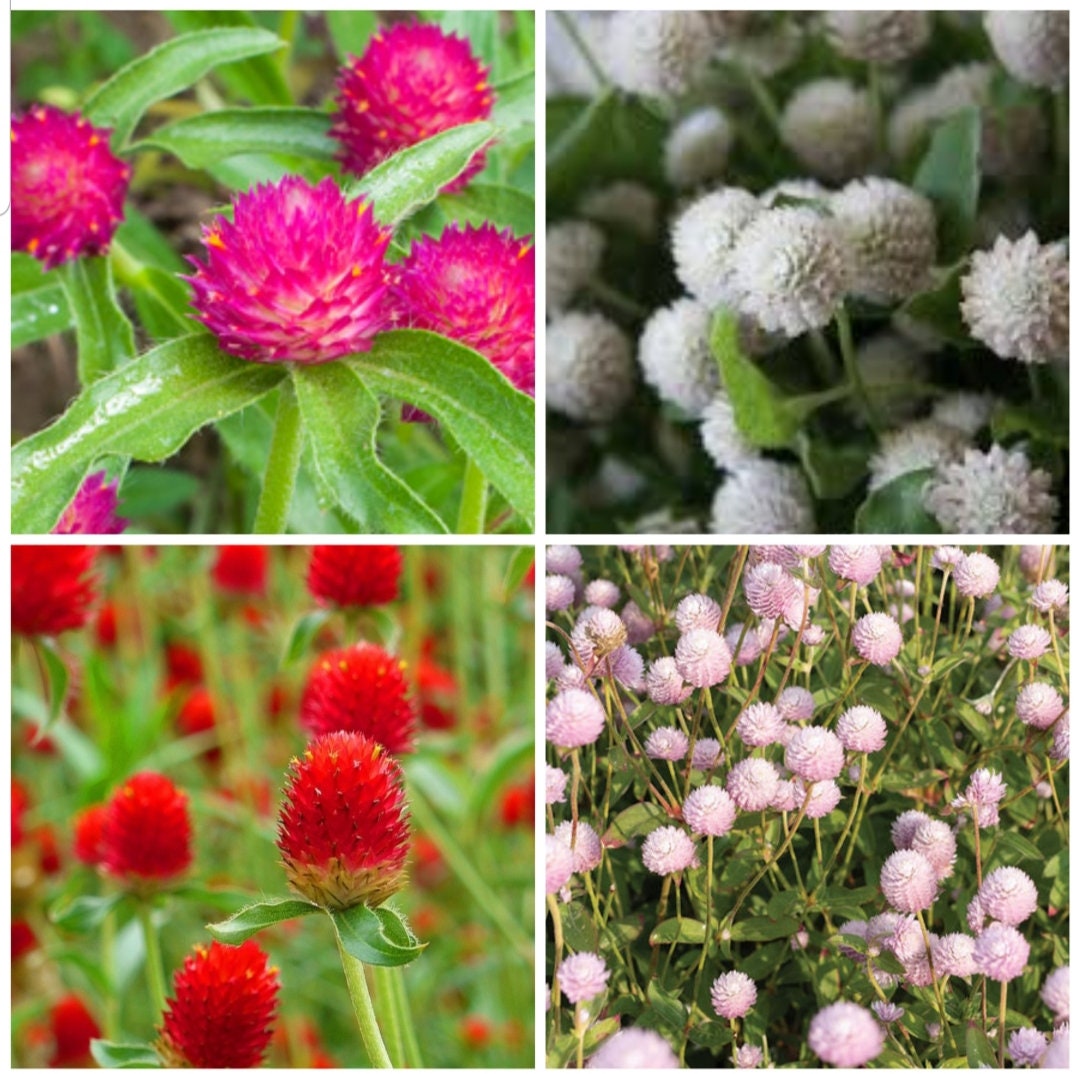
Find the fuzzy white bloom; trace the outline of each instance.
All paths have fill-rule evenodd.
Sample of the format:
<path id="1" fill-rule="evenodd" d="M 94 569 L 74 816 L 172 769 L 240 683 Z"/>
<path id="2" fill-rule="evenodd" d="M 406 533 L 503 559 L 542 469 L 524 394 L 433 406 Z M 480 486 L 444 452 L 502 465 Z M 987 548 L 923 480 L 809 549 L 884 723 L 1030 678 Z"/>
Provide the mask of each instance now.
<path id="1" fill-rule="evenodd" d="M 720 384 L 719 370 L 709 344 L 710 312 L 702 302 L 684 296 L 667 307 L 655 312 L 646 323 L 638 343 L 638 360 L 644 380 L 654 388 L 660 398 L 679 407 L 691 417 L 700 417 Z"/>
<path id="2" fill-rule="evenodd" d="M 932 408 L 931 417 L 933 421 L 957 430 L 969 437 L 973 437 L 989 424 L 997 401 L 994 396 L 984 393 L 958 391 L 945 394 L 936 401 Z"/>
<path id="3" fill-rule="evenodd" d="M 759 454 L 748 442 L 737 427 L 732 403 L 726 391 L 718 390 L 702 413 L 700 430 L 703 447 L 714 463 L 722 469 L 732 470 L 743 463 L 761 458 Z"/>
<path id="4" fill-rule="evenodd" d="M 783 332 L 791 338 L 828 324 L 845 296 L 851 281 L 852 258 L 842 232 L 832 220 L 811 209 L 787 207 L 767 210 L 747 225 L 740 235 L 731 256 L 732 272 L 731 285 L 737 297 L 738 309 L 756 320 L 766 330 Z"/>
<path id="5" fill-rule="evenodd" d="M 703 185 L 720 177 L 725 171 L 734 138 L 733 127 L 722 111 L 714 106 L 708 106 L 688 113 L 673 127 L 664 144 L 664 171 L 670 183 L 681 190 Z"/>
<path id="6" fill-rule="evenodd" d="M 611 420 L 632 395 L 634 388 L 634 367 L 631 351 L 631 341 L 621 329 L 601 314 L 572 312 L 554 319 L 548 327 L 546 335 L 546 400 L 551 409 L 579 421 L 602 422 Z"/>
<path id="7" fill-rule="evenodd" d="M 969 270 L 961 279 L 963 300 L 960 308 L 971 335 L 981 341 L 1000 357 L 1017 359 L 1028 364 L 1069 360 L 1069 262 L 1063 246 L 1057 243 L 1042 246 L 1034 232 L 1030 230 L 1015 243 L 1001 236 L 990 251 L 977 251 L 970 259 Z"/>
<path id="8" fill-rule="evenodd" d="M 935 214 L 929 200 L 903 184 L 890 179 L 869 177 L 849 184 L 830 198 L 829 207 L 848 239 L 856 260 L 850 289 L 851 293 L 881 303 L 902 300 L 922 289 L 926 283 L 937 254 L 937 226 Z"/>
<path id="9" fill-rule="evenodd" d="M 962 457 L 939 467 L 933 480 L 925 488 L 924 505 L 947 533 L 1046 534 L 1054 532 L 1059 502 L 1050 492 L 1051 477 L 1045 470 L 1033 469 L 1026 454 L 1019 448 L 1006 449 L 995 443 L 987 453 L 969 448 Z"/>
<path id="10" fill-rule="evenodd" d="M 842 79 L 821 79 L 806 83 L 797 89 L 784 108 L 780 123 L 781 138 L 813 176 L 831 181 L 841 182 L 867 171 L 877 152 L 875 124 L 867 92 Z"/>
<path id="11" fill-rule="evenodd" d="M 988 11 L 984 17 L 984 27 L 994 50 L 1005 68 L 1018 79 L 1031 85 L 1060 91 L 1067 82 L 1069 73 L 1069 13 L 1063 10 L 1053 11 Z"/>
<path id="12" fill-rule="evenodd" d="M 629 230 L 646 239 L 655 239 L 659 230 L 660 204 L 655 193 L 640 183 L 623 180 L 592 190 L 583 197 L 579 204 L 579 210 L 582 215 L 603 225 Z"/>
<path id="13" fill-rule="evenodd" d="M 712 509 L 712 532 L 728 534 L 814 533 L 816 526 L 809 490 L 801 471 L 793 465 L 761 458 L 743 464 L 724 480 L 714 497 Z"/>
<path id="14" fill-rule="evenodd" d="M 720 44 L 732 42 L 736 40 L 749 30 L 751 24 L 755 19 L 755 13 L 748 11 L 704 11 L 703 13 L 715 43 Z"/>
<path id="15" fill-rule="evenodd" d="M 624 89 L 648 96 L 681 96 L 696 83 L 713 51 L 716 42 L 708 20 L 699 11 L 619 11 L 614 14 L 608 29 L 607 46 L 602 56 L 609 76 Z"/>
<path id="16" fill-rule="evenodd" d="M 553 314 L 563 311 L 572 303 L 577 295 L 597 274 L 605 246 L 605 238 L 599 229 L 586 221 L 568 220 L 549 225 L 546 236 L 546 293 L 548 311 Z"/>
<path id="17" fill-rule="evenodd" d="M 836 51 L 848 58 L 881 64 L 893 64 L 909 57 L 921 49 L 928 40 L 931 31 L 929 13 L 917 11 L 829 11 L 824 14 L 824 24 L 827 35 Z"/>
<path id="18" fill-rule="evenodd" d="M 801 55 L 805 40 L 801 19 L 784 18 L 760 28 L 720 48 L 717 53 L 718 58 L 747 70 L 761 78 L 769 78 L 790 66 Z"/>
<path id="19" fill-rule="evenodd" d="M 933 468 L 956 459 L 968 445 L 969 439 L 958 430 L 931 420 L 920 420 L 882 434 L 878 449 L 868 462 L 870 474 L 869 489 L 873 491 L 908 473 Z"/>
<path id="20" fill-rule="evenodd" d="M 691 204 L 680 216 L 673 226 L 671 238 L 672 252 L 678 278 L 688 291 L 710 308 L 732 305 L 733 293 L 730 284 L 730 255 L 743 229 L 763 210 L 755 197 L 747 191 L 735 188 L 727 188 L 704 196 Z"/>
<path id="21" fill-rule="evenodd" d="M 759 199 L 765 207 L 776 207 L 780 199 L 791 199 L 795 201 L 808 201 L 819 202 L 825 205 L 833 192 L 817 181 L 806 178 L 793 178 L 781 180 L 760 194 Z"/>

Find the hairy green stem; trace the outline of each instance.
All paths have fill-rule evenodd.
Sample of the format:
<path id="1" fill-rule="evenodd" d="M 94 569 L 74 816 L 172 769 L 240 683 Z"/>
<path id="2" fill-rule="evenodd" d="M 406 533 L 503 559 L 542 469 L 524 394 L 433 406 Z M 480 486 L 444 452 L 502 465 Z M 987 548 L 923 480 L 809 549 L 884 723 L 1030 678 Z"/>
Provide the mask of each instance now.
<path id="1" fill-rule="evenodd" d="M 142 927 L 146 956 L 146 976 L 154 1011 L 154 1023 L 163 1014 L 166 1003 L 166 990 L 159 936 L 152 920 L 152 909 L 149 903 L 139 899 L 137 906 L 137 915 Z"/>
<path id="2" fill-rule="evenodd" d="M 359 1029 L 371 1066 L 382 1069 L 388 1069 L 393 1067 L 379 1027 L 366 980 L 364 964 L 346 951 L 338 931 L 336 930 L 337 945 L 343 966 L 348 990 Z"/>
<path id="3" fill-rule="evenodd" d="M 456 532 L 460 534 L 481 534 L 485 532 L 485 522 L 488 500 L 488 481 L 472 457 L 467 457 L 464 473 L 462 495 Z"/>
<path id="4" fill-rule="evenodd" d="M 274 428 L 254 528 L 256 534 L 285 534 L 302 448 L 302 421 L 293 384 L 288 379 L 280 386 Z"/>

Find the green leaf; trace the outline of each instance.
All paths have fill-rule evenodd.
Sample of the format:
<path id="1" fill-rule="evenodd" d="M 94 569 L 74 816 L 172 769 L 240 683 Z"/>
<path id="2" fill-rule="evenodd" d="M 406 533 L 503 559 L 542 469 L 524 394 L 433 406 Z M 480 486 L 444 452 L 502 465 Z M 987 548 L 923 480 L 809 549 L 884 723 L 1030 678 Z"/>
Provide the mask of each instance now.
<path id="1" fill-rule="evenodd" d="M 122 898 L 122 893 L 115 893 L 105 896 L 81 896 L 51 907 L 49 918 L 52 923 L 67 931 L 79 933 L 91 932 L 98 928 Z"/>
<path id="2" fill-rule="evenodd" d="M 160 345 L 84 390 L 62 417 L 42 431 L 16 445 L 11 455 L 12 527 L 16 533 L 46 533 L 51 530 L 96 460 L 107 455 L 127 455 L 144 462 L 159 462 L 171 456 L 200 426 L 238 410 L 270 391 L 287 373 L 282 368 L 239 360 L 222 354 L 215 340 L 203 333 Z"/>
<path id="3" fill-rule="evenodd" d="M 855 521 L 855 532 L 861 534 L 940 534 L 942 530 L 933 516 L 926 511 L 922 501 L 924 488 L 933 476 L 933 471 L 929 469 L 905 474 L 887 483 L 870 493 L 857 511 Z"/>
<path id="4" fill-rule="evenodd" d="M 490 813 L 493 803 L 516 775 L 522 775 L 532 763 L 534 740 L 532 729 L 520 728 L 501 739 L 494 749 L 485 769 L 475 775 L 466 815 L 471 818 L 485 818 Z"/>
<path id="5" fill-rule="evenodd" d="M 777 919 L 763 916 L 741 921 L 737 921 L 732 925 L 731 932 L 733 940 L 770 940 L 788 936 L 796 932 L 799 927 L 799 922 L 794 917 L 784 917 Z"/>
<path id="6" fill-rule="evenodd" d="M 984 1032 L 975 1025 L 968 1025 L 966 1031 L 967 1062 L 970 1069 L 997 1068 L 997 1061 L 995 1053 Z"/>
<path id="7" fill-rule="evenodd" d="M 692 1044 L 715 1051 L 731 1043 L 732 1034 L 729 1026 L 714 1021 L 710 1021 L 691 1026 L 687 1036 Z"/>
<path id="8" fill-rule="evenodd" d="M 991 423 L 993 437 L 997 440 L 1009 443 L 1027 435 L 1037 442 L 1061 449 L 1066 447 L 1069 435 L 1069 421 L 1066 395 L 1061 390 L 1043 390 L 1041 399 L 1030 406 L 1017 406 L 1007 401 L 1002 401 L 993 413 Z"/>
<path id="9" fill-rule="evenodd" d="M 606 844 L 623 843 L 636 837 L 647 835 L 658 827 L 667 822 L 667 813 L 652 803 L 642 802 L 630 806 L 615 817 L 605 833 Z"/>
<path id="10" fill-rule="evenodd" d="M 658 1022 L 677 1031 L 681 1031 L 685 1026 L 687 1019 L 687 1011 L 683 1003 L 661 986 L 654 980 L 649 983 L 646 993 L 650 1003 L 650 1010 Z"/>
<path id="11" fill-rule="evenodd" d="M 381 462 L 377 453 L 376 434 L 382 416 L 378 401 L 363 382 L 360 364 L 327 363 L 296 368 L 291 372 L 300 410 L 312 453 L 315 473 L 325 495 L 367 532 L 400 534 L 449 532 L 446 525 L 411 488 Z"/>
<path id="12" fill-rule="evenodd" d="M 190 502 L 201 491 L 202 483 L 196 476 L 182 471 L 162 469 L 158 467 L 134 467 L 129 470 L 122 482 L 118 510 L 120 516 L 129 520 L 164 515 Z"/>
<path id="13" fill-rule="evenodd" d="M 649 941 L 651 945 L 676 943 L 695 944 L 705 943 L 706 930 L 705 924 L 698 920 L 686 918 L 680 919 L 676 918 L 663 921 L 650 934 Z"/>
<path id="14" fill-rule="evenodd" d="M 90 1041 L 91 1054 L 99 1067 L 112 1069 L 133 1068 L 162 1067 L 163 1063 L 160 1055 L 151 1045 L 120 1043 L 97 1038 Z"/>
<path id="15" fill-rule="evenodd" d="M 377 17 L 374 11 L 348 10 L 330 10 L 325 13 L 328 30 L 336 50 L 337 57 L 342 63 L 349 55 L 360 56 L 365 49 L 366 45 L 377 29 Z"/>
<path id="16" fill-rule="evenodd" d="M 64 710 L 68 686 L 69 676 L 67 665 L 57 651 L 52 640 L 48 638 L 39 638 L 34 643 L 44 663 L 49 683 L 49 715 L 45 725 L 39 729 L 36 737 L 40 737 L 48 732 Z"/>
<path id="17" fill-rule="evenodd" d="M 238 945 L 265 928 L 288 920 L 321 912 L 321 908 L 304 900 L 277 898 L 262 901 L 245 907 L 223 921 L 205 925 L 213 937 L 224 943 Z"/>
<path id="18" fill-rule="evenodd" d="M 219 911 L 235 913 L 247 906 L 252 894 L 247 890 L 207 887 L 203 885 L 187 884 L 170 889 L 170 894 L 176 898 L 186 900 L 203 908 L 207 906 Z"/>
<path id="19" fill-rule="evenodd" d="M 521 124 L 533 123 L 535 112 L 535 87 L 534 72 L 530 70 L 520 73 L 495 87 L 495 98 L 493 118 L 497 125 L 505 129 L 510 129 Z"/>
<path id="20" fill-rule="evenodd" d="M 514 594 L 519 588 L 534 562 L 534 548 L 520 545 L 512 554 L 504 584 L 504 589 L 508 595 Z"/>
<path id="21" fill-rule="evenodd" d="M 11 253 L 11 347 L 15 348 L 56 334 L 71 327 L 73 320 L 58 272 L 45 272 L 40 263 L 29 254 Z"/>
<path id="22" fill-rule="evenodd" d="M 130 360 L 135 352 L 133 328 L 118 303 L 114 287 L 110 260 L 106 257 L 75 258 L 62 267 L 61 278 L 75 327 L 77 348 L 79 380 L 85 387 Z"/>
<path id="23" fill-rule="evenodd" d="M 366 964 L 382 966 L 402 966 L 416 959 L 427 945 L 419 943 L 401 916 L 392 908 L 381 906 L 374 910 L 364 905 L 359 905 L 330 914 L 343 947 L 353 957 Z"/>
<path id="24" fill-rule="evenodd" d="M 981 118 L 979 110 L 974 108 L 960 111 L 937 127 L 932 135 L 928 149 L 914 177 L 913 187 L 934 202 L 939 220 L 939 242 L 941 261 L 950 261 L 965 252 L 970 243 L 976 218 L 981 175 L 979 161 L 981 138 Z"/>
<path id="25" fill-rule="evenodd" d="M 158 342 L 178 338 L 194 333 L 207 333 L 208 329 L 191 317 L 189 286 L 175 274 L 152 265 L 142 265 L 129 278 L 123 274 L 115 258 L 117 251 L 113 246 L 113 266 L 117 274 L 117 281 L 128 289 L 135 302 L 138 315 L 150 336 Z"/>
<path id="26" fill-rule="evenodd" d="M 535 454 L 535 415 L 533 399 L 518 390 L 483 357 L 453 341 L 426 331 L 401 330 L 381 334 L 370 351 L 344 360 L 367 386 L 419 407 L 437 418 L 466 454 L 472 457 L 488 479 L 531 526 L 534 518 Z"/>
<path id="27" fill-rule="evenodd" d="M 843 914 L 875 899 L 877 894 L 876 888 L 872 886 L 866 886 L 852 889 L 833 887 L 824 888 L 817 893 L 817 904 L 836 914 Z"/>
<path id="28" fill-rule="evenodd" d="M 486 221 L 490 222 L 501 228 L 507 228 L 517 237 L 532 235 L 534 231 L 535 207 L 534 199 L 510 186 L 491 184 L 471 183 L 461 192 L 441 196 L 437 203 L 450 221 L 478 225 Z"/>
<path id="29" fill-rule="evenodd" d="M 285 649 L 281 663 L 282 667 L 303 659 L 310 649 L 317 634 L 326 621 L 330 618 L 330 614 L 327 610 L 319 609 L 306 614 L 299 619 L 293 627 Z"/>
<path id="30" fill-rule="evenodd" d="M 800 431 L 795 442 L 795 448 L 814 494 L 819 499 L 842 499 L 848 496 L 866 476 L 868 472 L 867 464 L 872 451 L 861 443 L 833 444 L 817 436 L 809 436 Z"/>
<path id="31" fill-rule="evenodd" d="M 934 335 L 942 342 L 960 349 L 971 349 L 980 345 L 969 336 L 961 314 L 961 279 L 967 264 L 962 260 L 945 271 L 938 284 L 934 289 L 916 295 L 905 302 L 897 312 L 924 327 L 929 333 Z"/>
<path id="32" fill-rule="evenodd" d="M 91 123 L 113 129 L 112 144 L 117 151 L 125 146 L 144 112 L 155 102 L 170 97 L 192 85 L 219 65 L 274 51 L 284 45 L 280 38 L 266 30 L 253 28 L 217 28 L 185 34 L 165 42 L 122 68 L 86 101 L 82 112 Z"/>
<path id="33" fill-rule="evenodd" d="M 599 942 L 599 933 L 592 915 L 582 903 L 573 899 L 570 903 L 564 905 L 562 913 L 563 932 L 566 943 L 575 951 L 597 951 Z"/>
<path id="34" fill-rule="evenodd" d="M 200 169 L 232 156 L 248 153 L 278 153 L 329 161 L 334 159 L 337 144 L 328 136 L 332 118 L 325 113 L 306 108 L 261 107 L 245 109 L 225 109 L 180 120 L 157 129 L 131 148 L 136 151 L 151 148 L 164 150 L 179 158 L 187 167 Z"/>
<path id="35" fill-rule="evenodd" d="M 997 848 L 997 853 L 1001 854 L 1005 861 L 1014 864 L 1027 860 L 1038 861 L 1044 860 L 1044 854 L 1029 840 L 1015 831 L 1005 831 L 1002 839 Z"/>

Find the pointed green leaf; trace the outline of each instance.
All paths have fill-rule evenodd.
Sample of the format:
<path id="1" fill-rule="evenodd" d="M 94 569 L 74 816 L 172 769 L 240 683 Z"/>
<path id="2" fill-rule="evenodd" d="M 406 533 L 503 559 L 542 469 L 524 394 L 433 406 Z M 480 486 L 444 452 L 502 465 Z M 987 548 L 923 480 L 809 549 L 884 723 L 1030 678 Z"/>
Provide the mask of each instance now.
<path id="1" fill-rule="evenodd" d="M 138 1068 L 157 1068 L 163 1066 L 161 1055 L 150 1045 L 121 1043 L 94 1038 L 90 1043 L 90 1049 L 94 1059 L 100 1067 L 111 1069 Z"/>
<path id="2" fill-rule="evenodd" d="M 667 822 L 667 813 L 652 803 L 641 802 L 630 806 L 615 817 L 605 835 L 606 845 L 621 844 L 633 838 L 647 835 L 658 827 Z"/>
<path id="3" fill-rule="evenodd" d="M 996 1068 L 997 1064 L 995 1052 L 985 1033 L 978 1026 L 970 1024 L 966 1030 L 967 1061 L 969 1069 Z"/>
<path id="4" fill-rule="evenodd" d="M 241 943 L 263 929 L 287 920 L 320 912 L 322 908 L 303 900 L 279 898 L 266 900 L 247 906 L 223 921 L 205 925 L 213 937 L 224 943 L 236 945 Z"/>
<path id="5" fill-rule="evenodd" d="M 781 938 L 795 933 L 799 927 L 798 921 L 792 917 L 783 917 L 776 919 L 764 916 L 741 921 L 737 921 L 732 925 L 731 932 L 732 940 L 756 940 L 760 941 Z"/>
<path id="6" fill-rule="evenodd" d="M 946 264 L 966 251 L 971 239 L 976 218 L 981 176 L 979 159 L 981 140 L 981 115 L 977 108 L 960 111 L 939 125 L 932 134 L 929 147 L 914 177 L 913 187 L 934 202 L 939 220 L 940 260 Z"/>
<path id="7" fill-rule="evenodd" d="M 898 312 L 924 328 L 928 334 L 935 336 L 942 342 L 960 349 L 971 349 L 980 345 L 969 336 L 961 314 L 961 303 L 962 299 L 961 278 L 966 269 L 966 261 L 959 261 L 944 272 L 937 285 L 931 290 L 920 293 L 912 297 L 901 306 Z"/>
<path id="8" fill-rule="evenodd" d="M 669 944 L 673 943 L 696 944 L 704 943 L 706 932 L 705 924 L 698 920 L 686 918 L 673 918 L 661 922 L 651 933 L 649 939 L 650 944 Z"/>
<path id="9" fill-rule="evenodd" d="M 507 575 L 504 582 L 504 588 L 509 595 L 514 593 L 520 586 L 534 564 L 534 548 L 523 546 L 518 548 L 513 553 L 508 568 Z"/>
<path id="10" fill-rule="evenodd" d="M 12 252 L 11 257 L 11 347 L 15 348 L 64 331 L 74 323 L 58 270 L 47 273 L 36 259 L 27 254 Z"/>
<path id="11" fill-rule="evenodd" d="M 905 474 L 887 483 L 870 493 L 857 511 L 854 530 L 860 534 L 938 534 L 942 531 L 934 517 L 928 513 L 923 504 L 923 490 L 933 476 L 933 471 L 929 469 Z"/>
<path id="12" fill-rule="evenodd" d="M 437 202 L 450 221 L 478 225 L 487 221 L 501 228 L 508 228 L 517 238 L 534 234 L 535 207 L 534 198 L 510 186 L 476 182 L 470 184 L 460 192 L 441 196 Z"/>
<path id="13" fill-rule="evenodd" d="M 35 641 L 37 649 L 43 660 L 46 669 L 49 685 L 49 715 L 46 724 L 38 729 L 36 737 L 40 737 L 47 733 L 64 710 L 68 686 L 69 675 L 66 663 L 57 651 L 51 639 L 42 638 Z"/>
<path id="14" fill-rule="evenodd" d="M 336 50 L 337 57 L 342 63 L 351 55 L 358 56 L 362 54 L 369 40 L 377 30 L 377 14 L 372 10 L 330 10 L 325 13 L 328 30 Z"/>
<path id="15" fill-rule="evenodd" d="M 117 301 L 112 275 L 111 262 L 107 257 L 88 257 L 75 259 L 62 266 L 61 279 L 75 326 L 79 380 L 85 387 L 131 359 L 135 352 L 133 328 Z"/>
<path id="16" fill-rule="evenodd" d="M 52 923 L 65 930 L 78 933 L 91 932 L 98 928 L 123 896 L 119 892 L 104 896 L 82 896 L 53 906 L 48 913 Z"/>
<path id="17" fill-rule="evenodd" d="M 344 910 L 332 912 L 331 916 L 343 947 L 352 957 L 364 963 L 380 966 L 400 966 L 411 962 L 418 957 L 427 945 L 418 942 L 400 915 L 392 909 L 382 906 L 374 910 L 363 904 Z"/>
<path id="18" fill-rule="evenodd" d="M 303 658 L 309 650 L 317 633 L 330 616 L 329 611 L 321 609 L 309 613 L 299 619 L 294 625 L 281 663 L 285 665 L 295 662 Z"/>

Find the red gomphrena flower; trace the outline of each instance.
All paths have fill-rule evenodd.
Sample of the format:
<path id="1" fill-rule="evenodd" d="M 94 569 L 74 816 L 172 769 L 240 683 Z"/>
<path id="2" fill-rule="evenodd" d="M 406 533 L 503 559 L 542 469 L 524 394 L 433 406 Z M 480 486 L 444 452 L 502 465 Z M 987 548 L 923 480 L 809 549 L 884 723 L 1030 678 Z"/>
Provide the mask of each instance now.
<path id="1" fill-rule="evenodd" d="M 214 730 L 216 726 L 216 715 L 214 702 L 208 689 L 203 686 L 197 686 L 184 698 L 176 717 L 177 728 L 183 736 L 196 735 Z M 212 747 L 202 755 L 211 765 L 220 761 L 221 753 L 220 747 Z"/>
<path id="2" fill-rule="evenodd" d="M 314 187 L 298 176 L 287 176 L 274 184 L 262 184 L 234 197 L 232 222 L 221 216 L 205 227 L 202 237 L 208 249 L 206 262 L 188 258 L 197 271 L 186 280 L 192 285 L 195 315 L 217 338 L 224 352 L 255 362 L 321 363 L 369 349 L 377 333 L 386 327 L 387 286 L 384 257 L 392 233 L 376 223 L 368 200 L 346 201 L 334 179 L 327 177 Z"/>
<path id="3" fill-rule="evenodd" d="M 91 606 L 97 594 L 96 577 L 92 572 L 97 549 L 83 546 L 20 546 L 11 549 L 12 631 L 23 636 L 52 635 L 83 627 L 89 619 Z"/>
<path id="4" fill-rule="evenodd" d="M 212 570 L 212 578 L 218 589 L 225 593 L 243 596 L 263 596 L 266 590 L 269 560 L 269 550 L 266 546 L 223 546 L 218 549 Z"/>
<path id="5" fill-rule="evenodd" d="M 62 865 L 58 842 L 54 828 L 50 825 L 43 825 L 33 830 L 33 838 L 37 846 L 41 870 L 46 875 L 54 875 L 61 871 Z"/>
<path id="6" fill-rule="evenodd" d="M 78 860 L 89 866 L 96 866 L 103 861 L 103 834 L 105 818 L 107 814 L 107 807 L 104 803 L 91 806 L 79 812 L 74 819 L 74 854 Z"/>
<path id="7" fill-rule="evenodd" d="M 422 657 L 418 662 L 416 680 L 420 719 L 423 726 L 432 730 L 449 730 L 456 726 L 455 706 L 458 690 L 456 680 L 451 672 L 427 657 Z"/>
<path id="8" fill-rule="evenodd" d="M 331 133 L 340 143 L 339 157 L 344 171 L 360 177 L 398 151 L 451 128 L 490 118 L 494 100 L 489 70 L 475 58 L 469 42 L 432 24 L 402 23 L 374 34 L 361 58 L 349 57 L 337 80 L 337 112 Z M 484 152 L 476 154 L 462 174 L 444 189 L 449 192 L 461 189 L 485 164 Z"/>
<path id="9" fill-rule="evenodd" d="M 252 1068 L 260 1065 L 272 1035 L 272 1024 L 277 1011 L 279 986 L 278 968 L 268 966 L 268 955 L 253 939 L 238 946 L 229 946 L 213 941 L 209 947 L 197 945 L 174 976 L 174 996 L 168 999 L 157 1047 L 168 1065 L 201 1068 Z"/>
<path id="10" fill-rule="evenodd" d="M 25 787 L 18 780 L 13 778 L 11 782 L 11 846 L 13 850 L 21 845 L 25 837 L 24 816 L 30 805 L 30 797 Z"/>
<path id="11" fill-rule="evenodd" d="M 166 669 L 165 692 L 170 693 L 179 687 L 200 685 L 204 678 L 203 664 L 198 650 L 192 646 L 181 642 L 170 642 L 165 647 L 165 661 Z"/>
<path id="12" fill-rule="evenodd" d="M 309 674 L 300 704 L 300 722 L 314 737 L 336 731 L 358 732 L 381 744 L 394 755 L 413 750 L 414 711 L 408 696 L 402 663 L 385 650 L 371 643 L 361 642 L 347 648 L 330 651 L 318 657 Z"/>
<path id="13" fill-rule="evenodd" d="M 49 1067 L 87 1067 L 93 1065 L 89 1042 L 101 1037 L 101 1031 L 94 1017 L 80 997 L 74 994 L 68 994 L 54 1004 L 49 1013 L 50 1026 L 54 1045 L 53 1055 L 49 1062 Z"/>
<path id="14" fill-rule="evenodd" d="M 101 471 L 86 478 L 52 531 L 56 534 L 110 535 L 125 532 L 128 521 L 117 516 L 119 481 L 109 485 L 105 472 Z"/>
<path id="15" fill-rule="evenodd" d="M 535 818 L 536 789 L 534 776 L 532 775 L 525 782 L 508 786 L 500 797 L 500 820 L 506 826 L 532 828 Z"/>
<path id="16" fill-rule="evenodd" d="M 152 886 L 176 878 L 188 868 L 192 859 L 191 841 L 192 835 L 187 796 L 162 774 L 150 771 L 136 774 L 116 790 L 107 805 L 102 831 L 102 864 L 108 873 L 132 887 Z"/>
<path id="17" fill-rule="evenodd" d="M 392 602 L 399 597 L 399 580 L 402 569 L 402 554 L 398 548 L 390 546 L 352 546 L 333 545 L 313 547 L 306 579 L 307 588 L 320 604 L 330 604 L 345 608 L 378 605 Z"/>
<path id="18" fill-rule="evenodd" d="M 21 919 L 11 921 L 11 958 L 13 962 L 21 958 L 38 946 L 36 935 L 28 922 Z"/>
<path id="19" fill-rule="evenodd" d="M 487 1046 L 492 1040 L 492 1027 L 488 1020 L 479 1015 L 467 1015 L 460 1022 L 459 1031 L 463 1042 L 469 1049 L 480 1050 Z"/>
<path id="20" fill-rule="evenodd" d="M 507 230 L 499 231 L 487 223 L 478 228 L 449 225 L 438 239 L 425 236 L 413 242 L 409 256 L 397 267 L 392 284 L 392 320 L 396 327 L 425 329 L 445 335 L 481 354 L 520 390 L 534 395 L 535 341 L 535 254 L 530 239 L 517 239 Z"/>
<path id="21" fill-rule="evenodd" d="M 31 253 L 50 269 L 79 256 L 105 253 L 123 214 L 123 205 L 131 175 L 131 167 L 113 154 L 109 146 L 110 130 L 95 128 L 79 114 L 67 114 L 52 106 L 34 105 L 26 114 L 11 119 L 12 249 Z"/>
<path id="22" fill-rule="evenodd" d="M 388 751 L 363 735 L 350 732 L 335 732 L 313 740 L 302 757 L 293 759 L 279 820 L 277 843 L 287 877 L 296 892 L 320 906 L 336 910 L 362 904 L 376 907 L 405 884 L 404 870 L 410 839 L 401 771 Z"/>
<path id="23" fill-rule="evenodd" d="M 94 634 L 98 644 L 103 648 L 108 649 L 113 648 L 116 644 L 118 636 L 118 613 L 116 604 L 112 601 L 105 601 L 99 609 L 94 624 Z"/>

